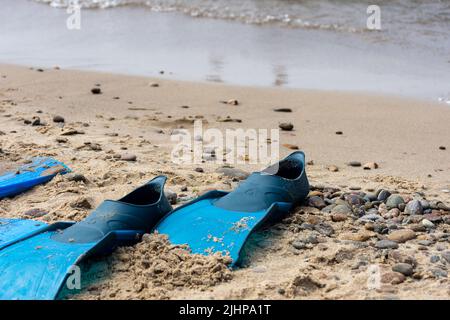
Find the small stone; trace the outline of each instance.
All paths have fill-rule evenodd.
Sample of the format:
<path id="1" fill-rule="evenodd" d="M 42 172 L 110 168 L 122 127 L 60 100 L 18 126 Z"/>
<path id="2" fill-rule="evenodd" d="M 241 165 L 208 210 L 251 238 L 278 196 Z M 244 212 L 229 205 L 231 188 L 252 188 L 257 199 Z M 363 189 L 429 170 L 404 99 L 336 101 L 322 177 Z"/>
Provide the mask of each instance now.
<path id="1" fill-rule="evenodd" d="M 439 278 L 447 278 L 448 276 L 447 270 L 446 272 L 445 270 L 438 268 L 434 268 L 436 269 L 432 269 L 431 272 L 432 273 L 434 277 Z"/>
<path id="2" fill-rule="evenodd" d="M 423 208 L 421 202 L 418 200 L 412 200 L 407 203 L 404 212 L 406 213 L 404 214 L 413 215 L 419 215 L 423 214 Z"/>
<path id="3" fill-rule="evenodd" d="M 447 252 L 443 252 L 441 255 L 444 260 L 448 263 L 450 264 L 450 251 L 445 251 Z"/>
<path id="4" fill-rule="evenodd" d="M 233 178 L 235 178 L 239 180 L 243 180 L 247 178 L 249 175 L 249 173 L 245 171 L 239 169 L 226 167 L 222 167 L 217 169 L 216 172 L 228 177 Z"/>
<path id="5" fill-rule="evenodd" d="M 284 131 L 292 131 L 294 127 L 292 123 L 288 122 L 289 123 L 283 123 L 279 124 L 279 128 L 283 130 Z"/>
<path id="6" fill-rule="evenodd" d="M 235 99 L 231 99 L 226 102 L 226 103 L 230 105 L 239 105 L 239 101 Z"/>
<path id="7" fill-rule="evenodd" d="M 127 154 L 123 154 L 120 156 L 120 160 L 126 161 L 130 161 L 133 162 L 137 160 L 137 156 L 133 154 L 129 153 L 125 153 Z"/>
<path id="8" fill-rule="evenodd" d="M 432 228 L 436 226 L 430 221 L 426 219 L 423 219 L 421 222 L 424 227 L 427 228 Z"/>
<path id="9" fill-rule="evenodd" d="M 364 163 L 363 168 L 365 170 L 378 169 L 379 165 L 375 162 L 369 162 L 365 164 Z"/>
<path id="10" fill-rule="evenodd" d="M 406 279 L 404 275 L 398 272 L 389 272 L 382 275 L 381 280 L 382 283 L 389 283 L 395 285 L 399 284 L 405 281 L 405 279 Z"/>
<path id="11" fill-rule="evenodd" d="M 335 134 L 338 135 L 343 135 L 343 132 L 341 131 L 336 131 Z"/>
<path id="12" fill-rule="evenodd" d="M 171 205 L 175 205 L 177 202 L 178 194 L 170 190 L 165 190 L 165 196 L 168 200 Z"/>
<path id="13" fill-rule="evenodd" d="M 388 209 L 399 208 L 400 210 L 399 206 L 400 204 L 404 204 L 404 200 L 401 196 L 397 194 L 392 194 L 394 195 L 390 195 L 386 201 L 386 206 Z"/>
<path id="14" fill-rule="evenodd" d="M 315 230 L 321 234 L 327 236 L 331 236 L 335 232 L 333 227 L 331 225 L 324 223 L 320 223 L 316 225 L 314 225 L 314 230 Z"/>
<path id="15" fill-rule="evenodd" d="M 398 272 L 404 275 L 405 276 L 411 276 L 413 273 L 413 266 L 409 265 L 411 264 L 403 263 L 397 263 L 392 267 L 392 271 Z"/>
<path id="16" fill-rule="evenodd" d="M 347 214 L 341 213 L 333 213 L 331 216 L 332 221 L 335 222 L 341 222 L 347 220 L 348 217 Z"/>
<path id="17" fill-rule="evenodd" d="M 375 245 L 376 248 L 379 249 L 397 249 L 399 246 L 397 242 L 389 240 L 379 240 Z"/>
<path id="18" fill-rule="evenodd" d="M 24 212 L 24 215 L 29 217 L 36 218 L 42 217 L 48 214 L 48 211 L 41 209 L 35 208 L 34 209 L 26 210 L 28 211 Z"/>
<path id="19" fill-rule="evenodd" d="M 305 249 L 307 248 L 307 244 L 302 241 L 297 240 L 293 242 L 292 245 L 295 249 L 300 250 Z"/>
<path id="20" fill-rule="evenodd" d="M 444 146 L 439 146 L 439 149 L 442 150 L 446 150 L 446 147 Z"/>
<path id="21" fill-rule="evenodd" d="M 288 113 L 292 112 L 292 109 L 290 108 L 277 108 L 273 110 L 276 112 L 281 112 Z"/>
<path id="22" fill-rule="evenodd" d="M 204 172 L 204 169 L 200 167 L 198 167 L 194 169 L 195 172 L 202 173 Z"/>
<path id="23" fill-rule="evenodd" d="M 436 255 L 432 255 L 430 258 L 430 263 L 436 263 L 440 261 L 440 257 Z"/>
<path id="24" fill-rule="evenodd" d="M 403 243 L 410 240 L 414 239 L 416 237 L 416 233 L 413 230 L 409 229 L 399 229 L 401 230 L 396 230 L 392 232 L 388 235 L 388 240 L 394 241 L 398 243 Z"/>
<path id="25" fill-rule="evenodd" d="M 58 123 L 64 123 L 65 121 L 65 120 L 62 116 L 56 115 L 53 118 L 53 122 Z"/>
<path id="26" fill-rule="evenodd" d="M 61 143 L 67 143 L 68 141 L 68 139 L 64 137 L 58 137 L 54 140 L 56 140 L 56 142 Z"/>
<path id="27" fill-rule="evenodd" d="M 33 126 L 37 126 L 41 125 L 41 121 L 39 117 L 38 116 L 34 116 L 31 121 L 31 125 Z"/>
<path id="28" fill-rule="evenodd" d="M 96 87 L 91 89 L 91 93 L 97 95 L 97 94 L 101 94 L 102 92 L 101 88 Z"/>
<path id="29" fill-rule="evenodd" d="M 152 87 L 159 87 L 159 84 L 155 82 L 149 84 L 151 88 Z"/>
<path id="30" fill-rule="evenodd" d="M 350 232 L 340 234 L 339 237 L 340 239 L 361 242 L 367 241 L 369 239 L 375 236 L 375 233 L 370 231 L 365 230 L 354 233 Z"/>
<path id="31" fill-rule="evenodd" d="M 328 170 L 331 172 L 338 172 L 339 170 L 339 168 L 338 167 L 334 165 L 331 165 L 327 167 L 327 171 Z"/>
<path id="32" fill-rule="evenodd" d="M 350 214 L 352 213 L 352 209 L 347 205 L 340 204 L 336 206 L 331 210 L 332 215 L 333 214 L 338 213 L 346 214 Z"/>
<path id="33" fill-rule="evenodd" d="M 388 191 L 383 189 L 378 193 L 377 200 L 380 201 L 384 201 L 392 194 Z"/>
<path id="34" fill-rule="evenodd" d="M 361 167 L 361 162 L 357 161 L 351 161 L 347 163 L 348 166 L 355 167 Z"/>
<path id="35" fill-rule="evenodd" d="M 77 173 L 71 173 L 67 173 L 67 174 L 63 176 L 69 181 L 82 182 L 86 182 L 87 180 L 85 176 L 81 174 Z"/>
<path id="36" fill-rule="evenodd" d="M 326 207 L 326 204 L 322 198 L 318 196 L 313 196 L 308 199 L 308 206 L 314 207 L 320 209 Z"/>

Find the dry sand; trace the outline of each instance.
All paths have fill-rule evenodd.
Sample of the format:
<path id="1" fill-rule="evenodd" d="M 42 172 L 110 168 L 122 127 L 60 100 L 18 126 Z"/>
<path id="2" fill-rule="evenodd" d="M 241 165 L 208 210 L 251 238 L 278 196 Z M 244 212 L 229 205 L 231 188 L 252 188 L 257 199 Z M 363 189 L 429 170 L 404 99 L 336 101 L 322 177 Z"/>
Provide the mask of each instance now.
<path id="1" fill-rule="evenodd" d="M 232 190 L 237 182 L 216 172 L 218 164 L 175 165 L 169 156 L 174 144 L 170 141 L 171 130 L 182 127 L 190 129 L 194 118 L 204 118 L 204 127 L 227 128 L 277 128 L 279 123 L 289 121 L 294 124 L 294 131 L 280 132 L 280 144 L 295 145 L 306 152 L 308 160 L 314 160 L 306 169 L 311 182 L 322 196 L 326 191 L 318 185 L 338 188 L 347 193 L 350 187 L 359 187 L 362 191 L 384 188 L 397 191 L 406 197 L 422 192 L 429 200 L 438 199 L 450 204 L 450 107 L 429 102 L 365 94 L 225 86 L 227 85 L 171 81 L 138 77 L 49 69 L 44 70 L 4 65 L 0 68 L 0 161 L 5 163 L 24 160 L 32 156 L 53 156 L 84 176 L 86 181 L 74 181 L 73 176 L 58 176 L 50 182 L 14 198 L 0 200 L 0 217 L 34 218 L 49 222 L 82 219 L 106 198 L 116 199 L 156 175 L 165 174 L 169 178 L 167 188 L 177 192 L 180 204 L 211 188 Z M 435 267 L 445 271 L 449 264 L 442 258 L 436 263 L 430 263 L 430 257 L 447 252 L 449 226 L 445 223 L 439 224 L 433 232 L 416 230 L 417 239 L 401 244 L 398 250 L 385 251 L 374 248 L 372 243 L 384 237 L 351 219 L 335 222 L 330 215 L 311 207 L 300 207 L 281 223 L 255 235 L 246 249 L 248 254 L 243 268 L 230 272 L 224 268 L 225 258 L 192 256 L 181 248 L 173 248 L 160 237 L 147 236 L 146 240 L 132 248 L 119 249 L 110 259 L 102 260 L 105 276 L 99 277 L 85 290 L 70 298 L 169 298 L 344 298 L 449 298 L 449 278 L 436 276 Z M 172 250 L 180 250 L 184 260 L 166 283 L 155 271 L 153 259 L 161 258 L 159 265 L 174 266 Z M 415 276 L 398 281 L 399 274 L 391 271 L 392 264 L 406 261 L 415 267 Z M 384 284 L 376 290 L 368 290 L 367 281 L 371 264 L 379 266 Z M 347 166 L 348 161 L 377 162 L 380 168 L 369 170 Z M 310 237 L 314 238 L 303 251 L 293 248 L 292 242 Z M 135 154 L 138 161 L 121 161 L 116 157 L 127 154 Z M 43 124 L 38 126 L 24 123 L 37 116 Z M 64 116 L 64 125 L 51 121 L 55 115 Z M 274 108 L 292 108 L 292 113 L 273 112 Z M 219 101 L 237 99 L 239 105 L 227 105 Z M 229 116 L 242 122 L 217 122 Z M 419 241 L 429 240 L 433 243 L 424 250 Z M 93 87 L 101 87 L 102 94 L 95 95 L 90 92 Z M 312 231 L 301 228 L 302 222 L 315 226 Z M 255 167 L 240 165 L 241 170 L 251 171 Z M 340 170 L 334 173 L 326 168 L 333 165 Z M 329 224 L 335 232 L 331 235 L 325 231 Z M 282 156 L 292 151 L 281 146 Z M 194 171 L 199 165 L 205 172 Z M 167 268 L 158 267 L 164 275 Z"/>

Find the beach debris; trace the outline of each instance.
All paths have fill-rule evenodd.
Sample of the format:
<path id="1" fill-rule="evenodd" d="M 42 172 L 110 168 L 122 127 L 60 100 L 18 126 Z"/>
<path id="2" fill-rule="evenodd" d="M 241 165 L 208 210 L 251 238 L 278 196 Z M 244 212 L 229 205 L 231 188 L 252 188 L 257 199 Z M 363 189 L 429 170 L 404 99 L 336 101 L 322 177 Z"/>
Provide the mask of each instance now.
<path id="1" fill-rule="evenodd" d="M 64 123 L 65 121 L 64 117 L 63 117 L 59 115 L 55 115 L 53 118 L 53 122 L 58 123 Z"/>
<path id="2" fill-rule="evenodd" d="M 284 131 L 292 131 L 294 127 L 295 126 L 291 123 L 289 122 L 279 123 L 279 128 Z"/>
<path id="3" fill-rule="evenodd" d="M 236 99 L 230 99 L 228 100 L 221 100 L 220 103 L 231 105 L 232 105 L 236 106 L 240 104 L 238 100 Z"/>
<path id="4" fill-rule="evenodd" d="M 369 162 L 365 164 L 364 163 L 363 168 L 365 170 L 378 169 L 379 167 L 379 165 L 375 162 Z"/>
<path id="5" fill-rule="evenodd" d="M 275 108 L 274 111 L 276 112 L 291 113 L 292 111 L 292 109 L 290 108 Z"/>
<path id="6" fill-rule="evenodd" d="M 102 94 L 102 92 L 101 88 L 97 87 L 95 87 L 91 89 L 91 93 L 95 95 Z"/>

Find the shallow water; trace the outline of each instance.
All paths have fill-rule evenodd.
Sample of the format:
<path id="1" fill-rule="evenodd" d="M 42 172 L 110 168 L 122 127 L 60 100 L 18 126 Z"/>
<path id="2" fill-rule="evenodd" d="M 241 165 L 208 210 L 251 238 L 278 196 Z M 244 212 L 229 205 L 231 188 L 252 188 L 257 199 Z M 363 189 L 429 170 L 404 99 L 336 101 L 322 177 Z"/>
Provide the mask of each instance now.
<path id="1" fill-rule="evenodd" d="M 187 80 L 222 82 L 241 85 L 276 86 L 337 90 L 356 90 L 403 95 L 445 101 L 450 94 L 449 27 L 449 2 L 401 0 L 393 4 L 383 1 L 373 1 L 381 6 L 382 31 L 368 31 L 365 25 L 367 5 L 360 1 L 341 0 L 303 1 L 262 0 L 258 1 L 169 0 L 163 1 L 86 0 L 81 3 L 98 7 L 115 7 L 106 9 L 81 9 L 81 30 L 67 30 L 66 20 L 69 16 L 65 9 L 58 9 L 27 0 L 3 0 L 0 15 L 0 62 L 106 71 L 149 76 L 161 76 L 159 70 L 165 70 L 164 77 Z M 68 1 L 51 1 L 52 6 L 64 6 Z"/>

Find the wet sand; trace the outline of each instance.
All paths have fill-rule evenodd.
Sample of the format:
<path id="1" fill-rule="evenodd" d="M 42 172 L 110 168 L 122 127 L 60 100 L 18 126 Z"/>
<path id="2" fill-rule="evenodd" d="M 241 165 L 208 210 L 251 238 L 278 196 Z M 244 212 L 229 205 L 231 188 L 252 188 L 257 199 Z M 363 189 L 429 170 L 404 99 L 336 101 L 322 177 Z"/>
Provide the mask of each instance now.
<path id="1" fill-rule="evenodd" d="M 277 128 L 281 122 L 293 122 L 294 131 L 280 131 L 280 145 L 295 145 L 306 152 L 309 163 L 307 170 L 312 184 L 323 196 L 325 187 L 337 187 L 342 193 L 350 192 L 349 188 L 364 191 L 384 188 L 397 191 L 406 197 L 422 192 L 429 199 L 450 203 L 450 126 L 450 109 L 445 105 L 390 96 L 292 89 L 243 87 L 168 80 L 128 76 L 100 73 L 31 68 L 0 65 L 0 84 L 1 162 L 20 161 L 32 156 L 53 156 L 86 178 L 85 182 L 69 177 L 59 176 L 46 184 L 14 198 L 0 200 L 0 216 L 30 218 L 36 208 L 45 213 L 37 219 L 49 222 L 82 219 L 105 198 L 115 199 L 160 173 L 169 177 L 167 188 L 178 194 L 180 204 L 211 188 L 232 190 L 237 182 L 216 172 L 219 165 L 206 162 L 189 166 L 174 164 L 169 157 L 174 144 L 170 139 L 170 132 L 181 127 L 190 129 L 194 118 L 203 118 L 205 128 Z M 399 254 L 386 257 L 373 247 L 372 242 L 384 238 L 382 234 L 370 234 L 358 240 L 348 240 L 348 233 L 374 232 L 351 219 L 333 222 L 330 215 L 310 206 L 299 208 L 282 223 L 257 235 L 249 247 L 249 256 L 244 268 L 234 271 L 231 281 L 227 276 L 202 287 L 164 287 L 164 294 L 155 294 L 153 286 L 142 287 L 142 282 L 150 283 L 153 277 L 135 278 L 130 270 L 113 268 L 120 260 L 118 254 L 132 255 L 142 251 L 145 244 L 122 251 L 105 262 L 107 270 L 116 270 L 74 298 L 378 298 L 448 298 L 448 278 L 430 276 L 430 256 L 448 251 L 448 224 L 440 222 L 434 231 L 417 231 L 416 239 L 400 244 L 401 255 L 414 255 L 422 275 L 420 279 L 410 277 L 398 284 L 391 283 L 377 290 L 367 290 L 367 267 L 375 263 L 389 271 L 393 263 L 404 259 Z M 292 249 L 292 240 L 310 235 L 313 231 L 295 229 L 300 221 L 319 225 L 322 221 L 333 226 L 334 235 L 319 234 L 318 242 L 306 250 Z M 370 170 L 346 165 L 349 161 L 376 162 L 380 168 Z M 434 239 L 428 250 L 421 250 L 418 241 Z M 134 154 L 137 161 L 123 161 L 117 157 Z M 274 108 L 292 108 L 292 113 L 273 112 Z M 55 123 L 52 119 L 56 115 L 64 117 L 65 123 Z M 229 116 L 242 122 L 217 122 Z M 25 124 L 38 116 L 42 125 Z M 240 165 L 240 169 L 251 172 L 256 166 Z M 231 99 L 238 99 L 239 105 L 222 104 Z M 280 152 L 283 156 L 293 151 L 282 146 Z M 93 87 L 101 89 L 102 94 L 92 94 Z M 326 169 L 332 165 L 338 168 L 337 173 Z M 201 167 L 205 172 L 196 172 L 196 167 Z M 441 257 L 442 268 L 448 266 Z M 126 278 L 130 285 L 123 285 Z"/>

